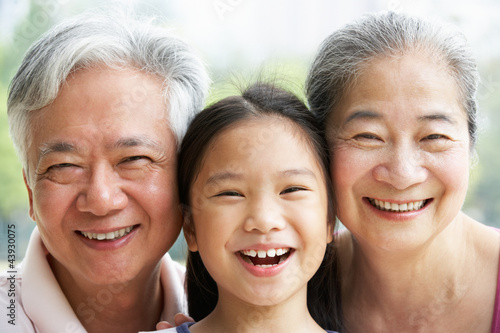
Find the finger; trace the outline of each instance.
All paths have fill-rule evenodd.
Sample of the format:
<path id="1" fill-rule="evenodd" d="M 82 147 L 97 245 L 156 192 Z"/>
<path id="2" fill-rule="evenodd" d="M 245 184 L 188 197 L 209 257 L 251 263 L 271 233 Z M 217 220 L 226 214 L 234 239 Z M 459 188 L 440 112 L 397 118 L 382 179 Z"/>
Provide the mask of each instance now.
<path id="1" fill-rule="evenodd" d="M 175 326 L 172 326 L 169 322 L 165 321 L 163 321 L 159 322 L 156 326 L 156 330 L 166 329 L 174 327 Z"/>
<path id="2" fill-rule="evenodd" d="M 179 326 L 186 322 L 194 322 L 194 319 L 191 317 L 182 313 L 179 313 L 174 316 L 174 321 L 176 326 Z"/>

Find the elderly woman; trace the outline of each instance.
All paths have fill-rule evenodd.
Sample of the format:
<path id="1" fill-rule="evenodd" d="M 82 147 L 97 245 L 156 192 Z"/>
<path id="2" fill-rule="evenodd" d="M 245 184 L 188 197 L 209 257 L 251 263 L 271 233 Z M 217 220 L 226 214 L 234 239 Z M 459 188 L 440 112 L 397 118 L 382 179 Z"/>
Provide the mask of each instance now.
<path id="1" fill-rule="evenodd" d="M 338 235 L 343 317 L 346 332 L 500 332 L 497 282 L 499 265 L 500 233 L 476 221 L 461 211 L 468 185 L 470 164 L 477 135 L 477 108 L 475 99 L 478 77 L 475 63 L 468 50 L 462 35 L 450 29 L 400 14 L 385 13 L 366 17 L 335 32 L 324 41 L 312 65 L 307 81 L 307 93 L 310 106 L 324 124 L 332 155 L 332 175 L 339 209 L 338 217 L 348 230 Z"/>
<path id="2" fill-rule="evenodd" d="M 91 14 L 65 22 L 46 34 L 29 50 L 12 82 L 8 102 L 8 115 L 13 142 L 23 163 L 23 172 L 29 196 L 30 215 L 37 225 L 32 234 L 25 259 L 15 272 L 1 275 L 0 304 L 4 310 L 14 303 L 13 317 L 1 318 L 0 331 L 7 332 L 16 328 L 26 332 L 136 332 L 140 330 L 153 330 L 159 320 L 173 321 L 174 314 L 185 310 L 183 269 L 166 254 L 178 236 L 182 222 L 176 186 L 176 160 L 177 150 L 191 117 L 202 108 L 208 86 L 208 77 L 201 61 L 186 44 L 160 28 L 117 15 Z M 15 280 L 15 293 L 9 293 L 7 284 L 12 276 Z"/>

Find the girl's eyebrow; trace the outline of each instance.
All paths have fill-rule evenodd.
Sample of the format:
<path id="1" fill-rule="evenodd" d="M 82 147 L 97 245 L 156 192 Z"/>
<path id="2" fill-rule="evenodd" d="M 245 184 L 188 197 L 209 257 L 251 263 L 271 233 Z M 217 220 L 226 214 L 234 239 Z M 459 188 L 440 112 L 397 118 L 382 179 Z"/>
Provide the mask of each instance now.
<path id="1" fill-rule="evenodd" d="M 301 176 L 305 176 L 310 177 L 316 179 L 316 176 L 314 172 L 307 168 L 300 168 L 296 169 L 290 169 L 279 172 L 279 174 L 280 176 L 286 178 L 284 177 Z"/>
<path id="2" fill-rule="evenodd" d="M 236 173 L 228 171 L 223 171 L 221 172 L 217 172 L 210 176 L 205 183 L 205 185 L 219 182 L 229 180 L 241 180 L 244 176 L 240 173 Z M 296 169 L 289 169 L 278 172 L 278 176 L 283 178 L 297 176 L 305 176 L 316 179 L 316 176 L 314 172 L 307 168 L 298 168 Z"/>
<path id="3" fill-rule="evenodd" d="M 243 178 L 242 174 L 227 171 L 223 171 L 221 172 L 217 172 L 210 176 L 205 183 L 206 185 L 209 184 L 227 180 L 238 180 Z"/>

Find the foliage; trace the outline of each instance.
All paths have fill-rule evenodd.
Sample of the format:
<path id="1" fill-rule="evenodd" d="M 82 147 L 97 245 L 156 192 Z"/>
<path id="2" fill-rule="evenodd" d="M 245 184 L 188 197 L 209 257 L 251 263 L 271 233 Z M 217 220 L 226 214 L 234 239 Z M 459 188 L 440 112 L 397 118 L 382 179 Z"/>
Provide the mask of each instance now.
<path id="1" fill-rule="evenodd" d="M 0 174 L 0 217 L 6 217 L 14 210 L 24 207 L 27 202 L 27 196 L 23 181 L 21 164 L 16 155 L 8 133 L 8 128 L 6 108 L 6 91 L 0 82 L 0 156 L 3 156 L 0 160 L 0 170 L 2 171 Z"/>

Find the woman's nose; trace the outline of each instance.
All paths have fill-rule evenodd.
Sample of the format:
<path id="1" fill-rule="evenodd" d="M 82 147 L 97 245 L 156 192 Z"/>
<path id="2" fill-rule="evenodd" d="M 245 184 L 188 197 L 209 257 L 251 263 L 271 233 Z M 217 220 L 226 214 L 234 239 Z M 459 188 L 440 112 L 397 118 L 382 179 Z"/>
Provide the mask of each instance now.
<path id="1" fill-rule="evenodd" d="M 114 171 L 112 166 L 105 165 L 101 165 L 96 167 L 92 170 L 91 175 L 84 189 L 78 196 L 76 204 L 78 210 L 82 212 L 88 212 L 98 216 L 105 216 L 111 212 L 125 208 L 128 202 L 128 197 L 122 190 L 119 176 Z"/>
<path id="2" fill-rule="evenodd" d="M 386 155 L 382 162 L 374 168 L 373 173 L 374 178 L 379 181 L 384 182 L 399 190 L 403 190 L 425 181 L 428 176 L 428 171 L 424 163 L 421 152 L 407 144 L 389 149 L 384 153 Z"/>

